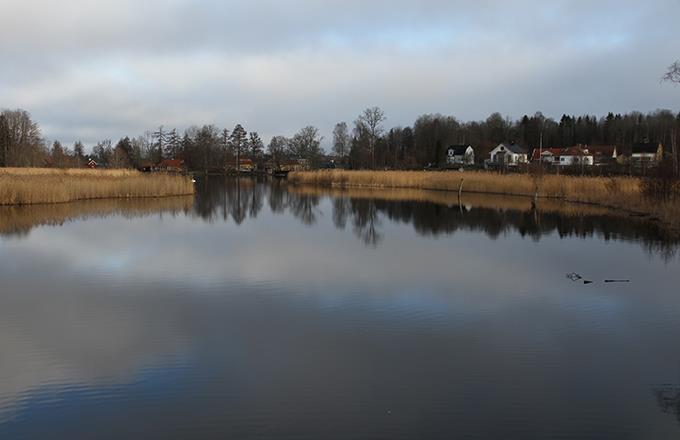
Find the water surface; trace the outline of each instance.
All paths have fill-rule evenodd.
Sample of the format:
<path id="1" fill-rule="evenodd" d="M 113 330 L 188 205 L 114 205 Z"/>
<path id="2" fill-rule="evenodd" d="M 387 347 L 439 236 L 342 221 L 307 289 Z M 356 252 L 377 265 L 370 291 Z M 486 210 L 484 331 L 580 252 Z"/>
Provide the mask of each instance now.
<path id="1" fill-rule="evenodd" d="M 34 439 L 145 438 L 533 438 L 668 439 L 680 437 L 680 305 L 677 243 L 657 225 L 594 208 L 540 204 L 532 207 L 530 200 L 457 195 L 411 191 L 332 191 L 287 186 L 284 182 L 212 179 L 199 181 L 196 198 L 0 208 L 0 438 Z M 564 274 L 577 272 L 594 284 L 570 281 Z M 604 283 L 604 279 L 629 279 L 631 283 Z"/>

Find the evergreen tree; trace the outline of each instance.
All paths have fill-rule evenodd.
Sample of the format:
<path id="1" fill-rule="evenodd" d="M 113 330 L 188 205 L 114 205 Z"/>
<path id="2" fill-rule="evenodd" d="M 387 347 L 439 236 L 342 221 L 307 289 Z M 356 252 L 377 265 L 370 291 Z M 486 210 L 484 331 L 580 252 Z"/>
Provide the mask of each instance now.
<path id="1" fill-rule="evenodd" d="M 260 158 L 263 152 L 264 146 L 263 142 L 257 132 L 250 132 L 249 135 L 248 145 L 250 152 L 251 156 L 254 160 Z"/>

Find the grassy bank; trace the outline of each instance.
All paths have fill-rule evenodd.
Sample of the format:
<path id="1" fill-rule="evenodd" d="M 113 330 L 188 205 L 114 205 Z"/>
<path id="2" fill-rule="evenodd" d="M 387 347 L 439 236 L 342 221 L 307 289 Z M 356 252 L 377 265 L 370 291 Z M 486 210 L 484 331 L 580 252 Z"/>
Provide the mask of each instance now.
<path id="1" fill-rule="evenodd" d="M 194 194 L 194 186 L 190 179 L 185 176 L 158 173 L 146 174 L 131 170 L 48 169 L 30 168 L 0 168 L 0 205 L 19 205 L 72 202 L 82 200 L 121 198 L 162 197 Z"/>
<path id="2" fill-rule="evenodd" d="M 565 201 L 594 204 L 638 214 L 642 213 L 652 216 L 676 228 L 680 227 L 680 205 L 677 201 L 662 203 L 650 200 L 641 193 L 641 179 L 630 177 L 590 177 L 549 175 L 537 176 L 526 174 L 504 174 L 470 171 L 462 172 L 387 171 L 364 171 L 324 170 L 322 171 L 300 172 L 290 173 L 289 178 L 290 183 L 334 187 L 373 188 L 405 188 L 425 190 L 452 191 L 458 192 L 461 186 L 464 193 L 480 193 L 523 196 L 565 200 Z"/>

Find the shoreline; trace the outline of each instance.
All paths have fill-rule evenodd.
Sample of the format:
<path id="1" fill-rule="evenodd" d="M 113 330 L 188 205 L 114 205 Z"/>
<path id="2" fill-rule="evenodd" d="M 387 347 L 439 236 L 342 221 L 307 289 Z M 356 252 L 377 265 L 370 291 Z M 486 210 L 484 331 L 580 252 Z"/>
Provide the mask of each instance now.
<path id="1" fill-rule="evenodd" d="M 538 176 L 523 174 L 500 174 L 491 172 L 469 171 L 460 172 L 456 171 L 432 172 L 422 171 L 364 171 L 325 170 L 293 172 L 289 176 L 288 181 L 294 185 L 307 185 L 330 188 L 363 189 L 395 189 L 433 191 L 454 194 L 454 197 L 463 194 L 481 194 L 493 196 L 522 197 L 536 203 L 541 199 L 586 206 L 596 206 L 652 222 L 659 222 L 676 234 L 680 236 L 680 201 L 661 202 L 645 198 L 641 190 L 641 179 L 633 177 L 595 177 L 544 175 Z"/>
<path id="2" fill-rule="evenodd" d="M 146 174 L 138 171 L 125 169 L 117 170 L 53 169 L 30 168 L 0 168 L 0 206 L 21 206 L 55 204 L 94 200 L 116 199 L 125 200 L 190 196 L 196 193 L 190 177 L 177 174 L 161 173 Z"/>

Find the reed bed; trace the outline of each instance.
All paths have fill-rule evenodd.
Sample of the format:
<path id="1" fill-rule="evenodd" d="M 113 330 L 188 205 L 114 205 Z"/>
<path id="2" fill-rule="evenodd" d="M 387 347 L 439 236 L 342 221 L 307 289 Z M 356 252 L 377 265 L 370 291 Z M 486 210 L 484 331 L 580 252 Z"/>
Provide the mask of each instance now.
<path id="1" fill-rule="evenodd" d="M 295 172 L 289 174 L 289 181 L 293 184 L 351 188 L 392 188 L 446 191 L 458 191 L 462 188 L 462 193 L 480 193 L 556 199 L 572 202 L 593 204 L 624 211 L 633 214 L 646 214 L 672 226 L 676 229 L 680 228 L 680 204 L 677 200 L 663 203 L 650 200 L 642 195 L 640 178 L 631 177 L 589 177 L 556 175 L 506 174 L 478 171 L 450 172 L 400 171 L 370 171 L 322 170 L 321 171 Z"/>
<path id="2" fill-rule="evenodd" d="M 38 169 L 34 168 L 0 168 L 0 205 L 21 205 L 68 202 L 97 199 L 158 197 L 189 195 L 194 194 L 194 186 L 190 178 L 181 175 L 160 173 L 146 174 L 131 170 Z"/>
<path id="3" fill-rule="evenodd" d="M 610 196 L 613 189 L 620 195 L 639 198 L 640 188 L 638 179 L 626 177 L 609 178 L 597 177 L 580 177 L 551 175 L 537 176 L 526 174 L 505 174 L 469 171 L 463 172 L 384 171 L 365 171 L 324 170 L 308 172 L 294 172 L 289 175 L 290 182 L 328 186 L 366 187 L 379 188 L 407 188 L 433 190 L 458 191 L 463 178 L 463 191 L 511 195 L 562 198 L 578 201 L 593 202 Z"/>

